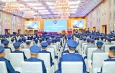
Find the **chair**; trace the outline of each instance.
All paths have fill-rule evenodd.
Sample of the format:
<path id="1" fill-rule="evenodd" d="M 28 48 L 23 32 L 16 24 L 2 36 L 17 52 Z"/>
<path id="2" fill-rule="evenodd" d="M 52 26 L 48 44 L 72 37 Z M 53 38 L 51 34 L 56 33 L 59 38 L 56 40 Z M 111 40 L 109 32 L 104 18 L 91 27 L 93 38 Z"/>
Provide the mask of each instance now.
<path id="1" fill-rule="evenodd" d="M 30 50 L 28 49 L 21 49 L 24 53 L 28 60 L 29 57 L 30 59 Z"/>
<path id="2" fill-rule="evenodd" d="M 21 72 L 22 70 L 21 71 L 22 67 L 21 69 L 22 62 L 24 61 L 23 53 L 10 53 L 9 55 L 10 61 L 12 65 L 15 70 Z"/>
<path id="3" fill-rule="evenodd" d="M 82 49 L 83 51 L 83 46 L 88 43 L 82 43 Z"/>
<path id="4" fill-rule="evenodd" d="M 84 45 L 88 44 L 86 43 L 82 43 L 81 53 L 83 57 L 84 48 Z"/>
<path id="5" fill-rule="evenodd" d="M 111 43 L 115 44 L 115 41 L 111 41 Z"/>
<path id="6" fill-rule="evenodd" d="M 93 53 L 93 59 L 92 66 L 93 70 L 92 68 L 93 72 L 94 73 L 96 73 L 100 71 L 104 60 L 108 59 L 108 53 Z"/>
<path id="7" fill-rule="evenodd" d="M 22 73 L 43 73 L 42 68 L 42 63 L 40 62 L 22 62 Z"/>
<path id="8" fill-rule="evenodd" d="M 105 45 L 105 47 L 104 51 L 108 53 L 109 52 L 109 48 L 112 46 L 115 46 L 113 45 Z"/>
<path id="9" fill-rule="evenodd" d="M 83 73 L 83 62 L 63 62 L 61 63 L 62 73 Z"/>
<path id="10" fill-rule="evenodd" d="M 6 65 L 4 61 L 0 61 L 0 73 L 8 73 L 7 70 Z"/>
<path id="11" fill-rule="evenodd" d="M 76 42 L 80 41 L 79 40 L 79 38 L 76 38 Z"/>
<path id="12" fill-rule="evenodd" d="M 85 44 L 83 47 L 82 55 L 83 57 L 86 56 L 86 52 L 85 54 L 86 50 L 86 49 L 88 45 Z"/>
<path id="13" fill-rule="evenodd" d="M 9 53 L 11 53 L 10 49 L 6 49 L 4 50 L 5 54 L 5 58 L 9 60 L 10 60 L 9 57 Z"/>
<path id="14" fill-rule="evenodd" d="M 102 69 L 102 73 L 115 73 L 115 62 L 109 61 L 106 62 L 105 60 L 103 63 Z"/>
<path id="15" fill-rule="evenodd" d="M 58 52 L 57 47 L 57 45 L 56 44 L 51 44 L 51 45 L 54 49 L 55 51 L 55 55 L 57 55 L 57 50 Z"/>
<path id="16" fill-rule="evenodd" d="M 45 66 L 47 70 L 47 73 L 52 73 L 52 71 L 50 63 L 50 54 L 48 53 L 39 53 L 38 58 L 44 61 Z"/>
<path id="17" fill-rule="evenodd" d="M 10 47 L 12 51 L 15 51 L 13 44 L 9 44 L 9 48 Z"/>
<path id="18" fill-rule="evenodd" d="M 82 40 L 79 40 L 78 50 L 80 54 L 82 54 L 82 50 L 81 52 L 82 47 L 81 49 Z"/>
<path id="19" fill-rule="evenodd" d="M 50 48 L 48 46 L 47 51 L 51 52 L 52 59 L 54 60 L 55 58 L 55 50 L 52 46 L 52 48 Z"/>
<path id="20" fill-rule="evenodd" d="M 92 60 L 91 59 L 93 51 L 94 51 L 98 48 L 88 48 L 87 61 L 87 65 L 86 63 L 87 67 L 87 68 L 88 73 L 91 67 Z"/>

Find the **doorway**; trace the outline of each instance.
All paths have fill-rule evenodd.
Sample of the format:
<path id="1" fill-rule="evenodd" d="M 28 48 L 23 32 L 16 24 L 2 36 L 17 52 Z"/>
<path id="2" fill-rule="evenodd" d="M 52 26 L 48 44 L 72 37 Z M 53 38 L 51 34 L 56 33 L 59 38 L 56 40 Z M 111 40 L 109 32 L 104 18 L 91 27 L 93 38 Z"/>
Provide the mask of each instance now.
<path id="1" fill-rule="evenodd" d="M 96 32 L 96 27 L 93 27 L 93 32 Z"/>
<path id="2" fill-rule="evenodd" d="M 38 30 L 34 30 L 34 34 L 38 34 Z"/>
<path id="3" fill-rule="evenodd" d="M 82 33 L 83 31 L 83 29 L 79 29 L 79 33 Z"/>
<path id="4" fill-rule="evenodd" d="M 10 29 L 5 29 L 4 31 L 6 35 L 9 34 L 10 34 Z"/>
<path id="5" fill-rule="evenodd" d="M 18 29 L 18 34 L 20 34 L 21 33 L 21 29 Z"/>
<path id="6" fill-rule="evenodd" d="M 102 25 L 102 33 L 107 33 L 107 25 Z"/>

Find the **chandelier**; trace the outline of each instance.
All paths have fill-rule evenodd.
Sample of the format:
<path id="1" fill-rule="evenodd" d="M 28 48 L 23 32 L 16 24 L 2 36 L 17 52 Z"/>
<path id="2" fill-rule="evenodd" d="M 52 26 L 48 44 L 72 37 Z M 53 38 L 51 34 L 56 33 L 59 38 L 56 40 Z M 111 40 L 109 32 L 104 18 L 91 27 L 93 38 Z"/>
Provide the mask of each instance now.
<path id="1" fill-rule="evenodd" d="M 20 12 L 20 7 L 19 3 L 10 2 L 6 3 L 6 4 L 3 10 L 6 12 L 16 13 L 20 13 L 21 11 Z"/>
<path id="2" fill-rule="evenodd" d="M 70 12 L 70 7 L 68 1 L 66 0 L 57 0 L 55 5 L 55 9 L 58 13 L 58 17 L 62 19 L 66 19 L 69 18 L 70 15 L 69 10 Z"/>
<path id="3" fill-rule="evenodd" d="M 43 18 L 42 17 L 38 15 L 36 16 L 34 16 L 34 20 L 38 20 L 39 18 L 39 20 Z"/>
<path id="4" fill-rule="evenodd" d="M 32 13 L 27 13 L 29 12 L 23 14 L 24 19 L 25 18 L 33 18 L 34 16 L 34 14 Z"/>

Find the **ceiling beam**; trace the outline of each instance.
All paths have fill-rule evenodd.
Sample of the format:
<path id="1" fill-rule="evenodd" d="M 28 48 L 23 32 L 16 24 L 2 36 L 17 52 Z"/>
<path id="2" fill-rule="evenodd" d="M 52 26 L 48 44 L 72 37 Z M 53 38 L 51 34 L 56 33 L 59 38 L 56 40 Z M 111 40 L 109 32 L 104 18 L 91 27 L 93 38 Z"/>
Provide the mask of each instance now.
<path id="1" fill-rule="evenodd" d="M 54 14 L 54 13 L 49 7 L 44 0 L 41 1 L 41 2 L 48 11 L 52 14 Z"/>

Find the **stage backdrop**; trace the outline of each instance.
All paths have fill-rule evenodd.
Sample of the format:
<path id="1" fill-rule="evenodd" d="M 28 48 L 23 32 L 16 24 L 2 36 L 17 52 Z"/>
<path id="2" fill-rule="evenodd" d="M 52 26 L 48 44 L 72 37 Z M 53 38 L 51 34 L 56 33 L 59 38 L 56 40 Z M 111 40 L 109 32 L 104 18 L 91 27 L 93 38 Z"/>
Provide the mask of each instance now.
<path id="1" fill-rule="evenodd" d="M 44 31 L 47 32 L 62 32 L 62 30 L 67 30 L 67 21 L 65 20 L 44 20 Z"/>

